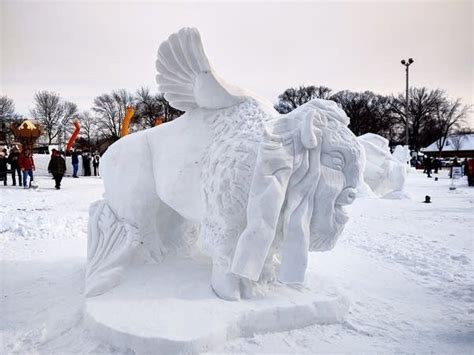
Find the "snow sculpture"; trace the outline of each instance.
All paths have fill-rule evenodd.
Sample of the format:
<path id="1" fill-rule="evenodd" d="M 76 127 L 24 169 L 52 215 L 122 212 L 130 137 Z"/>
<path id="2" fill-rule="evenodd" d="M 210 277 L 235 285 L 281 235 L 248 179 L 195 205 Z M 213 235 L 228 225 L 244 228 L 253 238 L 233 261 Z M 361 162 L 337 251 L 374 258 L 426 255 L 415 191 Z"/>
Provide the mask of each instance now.
<path id="1" fill-rule="evenodd" d="M 385 198 L 396 199 L 407 197 L 403 191 L 407 172 L 405 162 L 401 162 L 400 159 L 404 159 L 405 152 L 399 149 L 394 157 L 390 152 L 388 140 L 378 135 L 372 133 L 368 133 L 356 138 L 364 148 L 365 164 L 363 175 L 364 181 L 370 188 L 374 192 L 376 196 Z"/>
<path id="2" fill-rule="evenodd" d="M 101 173 L 105 188 L 104 200 L 96 202 L 90 209 L 86 295 L 91 296 L 102 294 L 120 283 L 126 271 L 138 264 L 186 255 L 197 257 L 205 255 L 212 261 L 211 287 L 220 298 L 232 300 L 248 297 L 275 280 L 290 284 L 304 282 L 308 251 L 324 251 L 333 248 L 348 219 L 344 206 L 353 202 L 361 173 L 361 148 L 356 138 L 347 127 L 349 119 L 333 101 L 314 100 L 285 115 L 278 115 L 271 103 L 224 82 L 211 67 L 205 53 L 197 29 L 184 28 L 160 45 L 156 65 L 158 86 L 173 107 L 187 112 L 174 121 L 124 137 L 110 147 L 101 161 Z"/>
<path id="3" fill-rule="evenodd" d="M 392 154 L 392 157 L 406 167 L 406 172 L 409 173 L 410 169 L 410 163 L 411 157 L 409 148 L 407 146 L 397 145 L 394 150 Z"/>

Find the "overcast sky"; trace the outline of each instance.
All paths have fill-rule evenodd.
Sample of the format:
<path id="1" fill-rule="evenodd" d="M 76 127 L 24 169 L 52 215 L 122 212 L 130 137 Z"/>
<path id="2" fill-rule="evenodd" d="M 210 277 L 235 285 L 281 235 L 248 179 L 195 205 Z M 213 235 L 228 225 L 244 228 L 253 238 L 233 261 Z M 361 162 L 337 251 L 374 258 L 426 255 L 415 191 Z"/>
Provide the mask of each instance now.
<path id="1" fill-rule="evenodd" d="M 200 31 L 210 60 L 217 72 L 229 82 L 249 89 L 275 102 L 279 93 L 290 87 L 304 84 L 324 85 L 333 89 L 368 90 L 384 94 L 404 91 L 405 75 L 400 59 L 413 57 L 415 62 L 410 68 L 410 85 L 445 89 L 451 98 L 461 97 L 466 104 L 473 104 L 473 6 L 471 1 L 375 2 L 210 2 L 206 3 L 186 2 L 175 3 L 123 1 L 85 2 L 8 1 L 0 0 L 1 13 L 0 22 L 1 39 L 0 92 L 14 98 L 18 112 L 28 117 L 35 90 L 49 90 L 58 92 L 66 99 L 77 103 L 81 110 L 90 109 L 95 96 L 121 88 L 133 90 L 145 85 L 156 91 L 154 62 L 159 43 L 183 26 L 197 27 Z M 471 114 L 471 127 L 474 122 Z"/>

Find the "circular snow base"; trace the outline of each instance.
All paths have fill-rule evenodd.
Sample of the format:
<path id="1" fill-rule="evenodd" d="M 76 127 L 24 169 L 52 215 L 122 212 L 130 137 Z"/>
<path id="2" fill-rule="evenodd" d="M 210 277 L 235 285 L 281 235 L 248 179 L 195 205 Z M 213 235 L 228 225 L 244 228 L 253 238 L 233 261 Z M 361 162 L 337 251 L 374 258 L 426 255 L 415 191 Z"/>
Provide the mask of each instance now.
<path id="1" fill-rule="evenodd" d="M 216 347 L 233 338 L 250 336 L 263 333 L 290 330 L 316 324 L 329 324 L 341 322 L 350 308 L 348 300 L 338 292 L 331 284 L 308 271 L 306 285 L 297 289 L 282 285 L 276 285 L 267 290 L 265 296 L 233 302 L 219 299 L 210 288 L 211 265 L 197 263 L 191 259 L 171 259 L 157 265 L 144 265 L 132 268 L 121 285 L 103 295 L 86 299 L 85 320 L 89 329 L 104 341 L 119 348 L 128 348 L 139 354 L 199 353 Z"/>

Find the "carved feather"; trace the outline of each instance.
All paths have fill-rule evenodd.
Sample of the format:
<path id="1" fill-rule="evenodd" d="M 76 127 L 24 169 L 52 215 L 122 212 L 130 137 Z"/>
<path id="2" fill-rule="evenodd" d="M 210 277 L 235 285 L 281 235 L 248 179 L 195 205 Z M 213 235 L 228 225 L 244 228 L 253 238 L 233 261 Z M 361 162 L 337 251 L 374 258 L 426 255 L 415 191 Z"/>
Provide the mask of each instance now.
<path id="1" fill-rule="evenodd" d="M 90 214 L 88 238 L 88 260 L 86 274 L 86 296 L 92 296 L 100 294 L 114 287 L 121 281 L 124 270 L 137 243 L 138 239 L 138 234 L 135 228 L 125 224 L 117 219 L 114 213 L 103 199 L 90 207 Z"/>
<path id="2" fill-rule="evenodd" d="M 219 109 L 229 107 L 241 103 L 247 95 L 243 90 L 228 84 L 215 73 L 211 66 L 204 50 L 199 32 L 193 28 L 184 28 L 173 34 L 165 41 L 159 47 L 156 63 L 158 74 L 156 78 L 160 90 L 173 107 L 184 111 L 188 111 L 198 108 Z"/>

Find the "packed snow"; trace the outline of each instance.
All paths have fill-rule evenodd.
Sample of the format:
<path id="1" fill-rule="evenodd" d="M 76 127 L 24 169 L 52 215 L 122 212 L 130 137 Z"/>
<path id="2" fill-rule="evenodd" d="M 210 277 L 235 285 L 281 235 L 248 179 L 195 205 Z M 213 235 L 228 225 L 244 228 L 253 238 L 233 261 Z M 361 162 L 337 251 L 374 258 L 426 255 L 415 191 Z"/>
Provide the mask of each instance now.
<path id="1" fill-rule="evenodd" d="M 397 200 L 358 198 L 349 208 L 351 217 L 333 252 L 311 253 L 309 268 L 332 280 L 351 301 L 350 313 L 342 324 L 313 326 L 297 330 L 237 339 L 229 342 L 214 352 L 264 353 L 373 352 L 473 353 L 474 349 L 474 278 L 473 270 L 474 188 L 469 188 L 465 179 L 456 181 L 457 190 L 450 191 L 447 173 L 444 169 L 436 182 L 419 172 L 408 174 L 405 191 L 411 199 Z M 33 190 L 0 186 L 0 232 L 1 264 L 0 353 L 104 353 L 131 354 L 129 349 L 112 347 L 99 341 L 83 326 L 84 282 L 88 212 L 90 203 L 100 198 L 104 190 L 101 179 L 97 177 L 65 178 L 60 191 L 54 190 L 54 180 L 41 175 L 37 180 L 40 188 Z M 426 194 L 431 196 L 431 204 L 422 203 Z"/>

